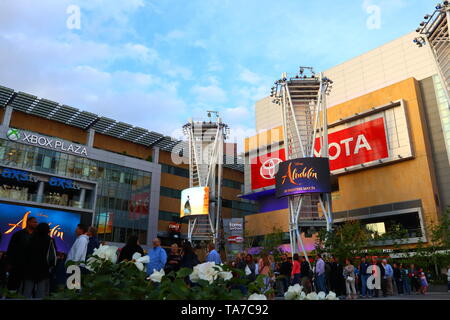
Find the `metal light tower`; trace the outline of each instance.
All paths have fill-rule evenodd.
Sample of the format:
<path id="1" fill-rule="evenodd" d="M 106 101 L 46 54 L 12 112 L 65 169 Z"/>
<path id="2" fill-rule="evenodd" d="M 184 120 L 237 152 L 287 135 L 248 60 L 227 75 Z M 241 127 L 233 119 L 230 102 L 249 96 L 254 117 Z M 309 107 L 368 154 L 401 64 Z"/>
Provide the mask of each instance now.
<path id="1" fill-rule="evenodd" d="M 222 178 L 223 174 L 224 142 L 228 133 L 228 126 L 221 121 L 218 112 L 214 111 L 208 111 L 208 121 L 193 121 L 191 118 L 188 123 L 183 126 L 183 132 L 188 137 L 189 145 L 189 181 L 190 187 L 209 187 L 209 212 L 208 216 L 195 216 L 189 217 L 188 232 L 188 240 L 208 240 L 212 239 L 216 245 L 219 240 L 219 236 L 221 216 L 221 210 Z M 211 114 L 217 115 L 215 121 L 212 121 Z"/>
<path id="2" fill-rule="evenodd" d="M 280 80 L 276 81 L 271 94 L 274 98 L 274 102 L 282 107 L 284 138 L 284 146 L 287 160 L 302 158 L 313 157 L 317 154 L 314 149 L 317 139 L 321 150 L 319 156 L 328 158 L 328 137 L 326 103 L 326 96 L 331 88 L 332 81 L 322 76 L 322 74 L 316 75 L 311 67 L 300 67 L 299 73 L 291 78 L 284 72 Z M 300 248 L 308 262 L 309 260 L 301 236 L 301 228 L 326 227 L 329 232 L 332 228 L 331 203 L 331 194 L 300 194 L 289 197 L 289 229 L 292 253 L 298 253 Z M 319 204 L 324 217 L 320 217 L 318 210 Z"/>
<path id="3" fill-rule="evenodd" d="M 430 15 L 428 14 L 424 16 L 424 21 L 421 22 L 419 27 L 416 31 L 421 35 L 413 40 L 420 48 L 427 44 L 428 44 L 434 56 L 437 66 L 442 85 L 445 89 L 447 100 L 450 104 L 450 36 L 449 32 L 450 20 L 450 5 L 449 1 L 444 1 L 436 6 L 434 13 Z"/>

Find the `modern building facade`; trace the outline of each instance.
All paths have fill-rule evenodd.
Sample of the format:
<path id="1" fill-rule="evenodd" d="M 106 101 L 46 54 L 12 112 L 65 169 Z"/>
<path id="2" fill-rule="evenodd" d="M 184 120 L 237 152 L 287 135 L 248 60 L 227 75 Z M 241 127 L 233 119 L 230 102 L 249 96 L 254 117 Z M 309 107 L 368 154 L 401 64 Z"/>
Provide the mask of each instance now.
<path id="1" fill-rule="evenodd" d="M 387 233 L 399 225 L 409 232 L 406 241 L 409 245 L 429 241 L 429 229 L 450 205 L 450 156 L 448 133 L 450 129 L 449 104 L 439 77 L 437 67 L 431 51 L 417 48 L 413 41 L 416 34 L 411 33 L 371 51 L 325 71 L 324 75 L 333 80 L 333 88 L 328 98 L 328 120 L 330 165 L 332 176 L 332 206 L 334 223 L 338 224 L 350 220 L 358 220 L 382 234 Z M 246 217 L 247 232 L 258 239 L 277 227 L 288 233 L 288 217 L 287 200 L 274 198 L 274 166 L 284 160 L 281 108 L 268 97 L 256 103 L 256 128 L 259 134 L 245 140 L 246 161 L 251 165 L 246 167 L 244 197 L 259 202 L 259 212 Z M 308 235 L 304 239 L 308 250 L 314 250 L 314 237 Z"/>
<path id="2" fill-rule="evenodd" d="M 57 220 L 64 215 L 74 217 L 72 225 L 64 225 L 66 230 L 61 231 L 68 235 L 73 235 L 77 222 L 98 227 L 100 241 L 122 245 L 130 235 L 138 235 L 140 243 L 147 248 L 151 245 L 151 239 L 160 236 L 166 246 L 186 236 L 187 226 L 179 218 L 181 190 L 187 187 L 189 175 L 187 161 L 182 164 L 173 164 L 172 151 L 180 142 L 158 133 L 110 119 L 4 87 L 0 87 L 0 218 L 2 233 L 24 226 L 17 215 L 36 215 L 39 220 L 55 225 Z M 224 167 L 223 210 L 224 218 L 242 218 L 244 210 L 254 211 L 254 205 L 246 203 L 237 197 L 243 190 L 243 166 L 232 162 Z"/>

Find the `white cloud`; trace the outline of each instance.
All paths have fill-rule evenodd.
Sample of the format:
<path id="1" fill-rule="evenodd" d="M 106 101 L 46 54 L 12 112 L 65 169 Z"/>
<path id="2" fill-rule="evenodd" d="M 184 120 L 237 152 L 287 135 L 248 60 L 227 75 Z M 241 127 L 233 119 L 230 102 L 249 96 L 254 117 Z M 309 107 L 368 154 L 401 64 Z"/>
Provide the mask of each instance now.
<path id="1" fill-rule="evenodd" d="M 212 104 L 223 103 L 227 101 L 227 96 L 224 90 L 215 84 L 213 84 L 206 86 L 201 86 L 197 85 L 192 88 L 191 92 L 195 95 L 198 102 L 204 104 Z"/>
<path id="2" fill-rule="evenodd" d="M 258 84 L 262 81 L 262 77 L 255 73 L 245 68 L 242 68 L 242 70 L 239 76 L 240 80 L 247 83 L 252 84 Z"/>

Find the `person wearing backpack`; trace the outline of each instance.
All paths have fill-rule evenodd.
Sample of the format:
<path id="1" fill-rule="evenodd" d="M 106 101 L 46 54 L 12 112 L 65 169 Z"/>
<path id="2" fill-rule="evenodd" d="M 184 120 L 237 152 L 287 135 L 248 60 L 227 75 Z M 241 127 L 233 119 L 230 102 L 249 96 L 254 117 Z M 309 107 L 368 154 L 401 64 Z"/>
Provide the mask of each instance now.
<path id="1" fill-rule="evenodd" d="M 41 299 L 49 295 L 51 270 L 56 266 L 57 259 L 55 241 L 49 236 L 50 228 L 47 223 L 40 223 L 37 227 L 30 243 L 28 257 L 25 269 L 23 295 L 27 298 L 34 298 Z"/>

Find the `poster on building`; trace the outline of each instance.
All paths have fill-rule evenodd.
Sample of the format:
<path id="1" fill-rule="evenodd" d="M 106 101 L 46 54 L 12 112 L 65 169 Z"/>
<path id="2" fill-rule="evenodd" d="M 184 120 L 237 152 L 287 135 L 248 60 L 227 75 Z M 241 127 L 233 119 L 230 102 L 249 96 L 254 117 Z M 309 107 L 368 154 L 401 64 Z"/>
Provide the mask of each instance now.
<path id="1" fill-rule="evenodd" d="M 298 194 L 311 193 L 327 193 L 331 192 L 329 162 L 328 158 L 300 158 L 283 162 L 279 165 L 279 169 L 276 175 L 276 196 L 281 197 Z"/>
<path id="2" fill-rule="evenodd" d="M 186 216 L 197 215 L 207 215 L 209 212 L 209 187 L 195 187 L 186 189 L 181 192 L 181 198 L 180 219 Z"/>
<path id="3" fill-rule="evenodd" d="M 344 129 L 329 133 L 328 138 L 329 149 L 330 169 L 332 172 L 338 170 L 379 160 L 384 159 L 389 157 L 388 146 L 386 131 L 383 116 L 379 118 L 367 121 Z M 315 144 L 315 155 L 320 157 L 320 142 L 317 137 Z"/>
<path id="4" fill-rule="evenodd" d="M 50 236 L 55 240 L 57 252 L 63 252 L 67 254 L 76 238 L 75 230 L 80 221 L 80 214 L 72 212 L 45 209 L 25 206 L 6 204 L 0 203 L 0 231 L 2 235 L 0 246 L 0 251 L 6 251 L 10 241 L 14 233 L 26 228 L 27 224 L 26 223 L 28 218 L 35 217 L 39 223 L 43 222 L 49 224 L 50 228 Z"/>

